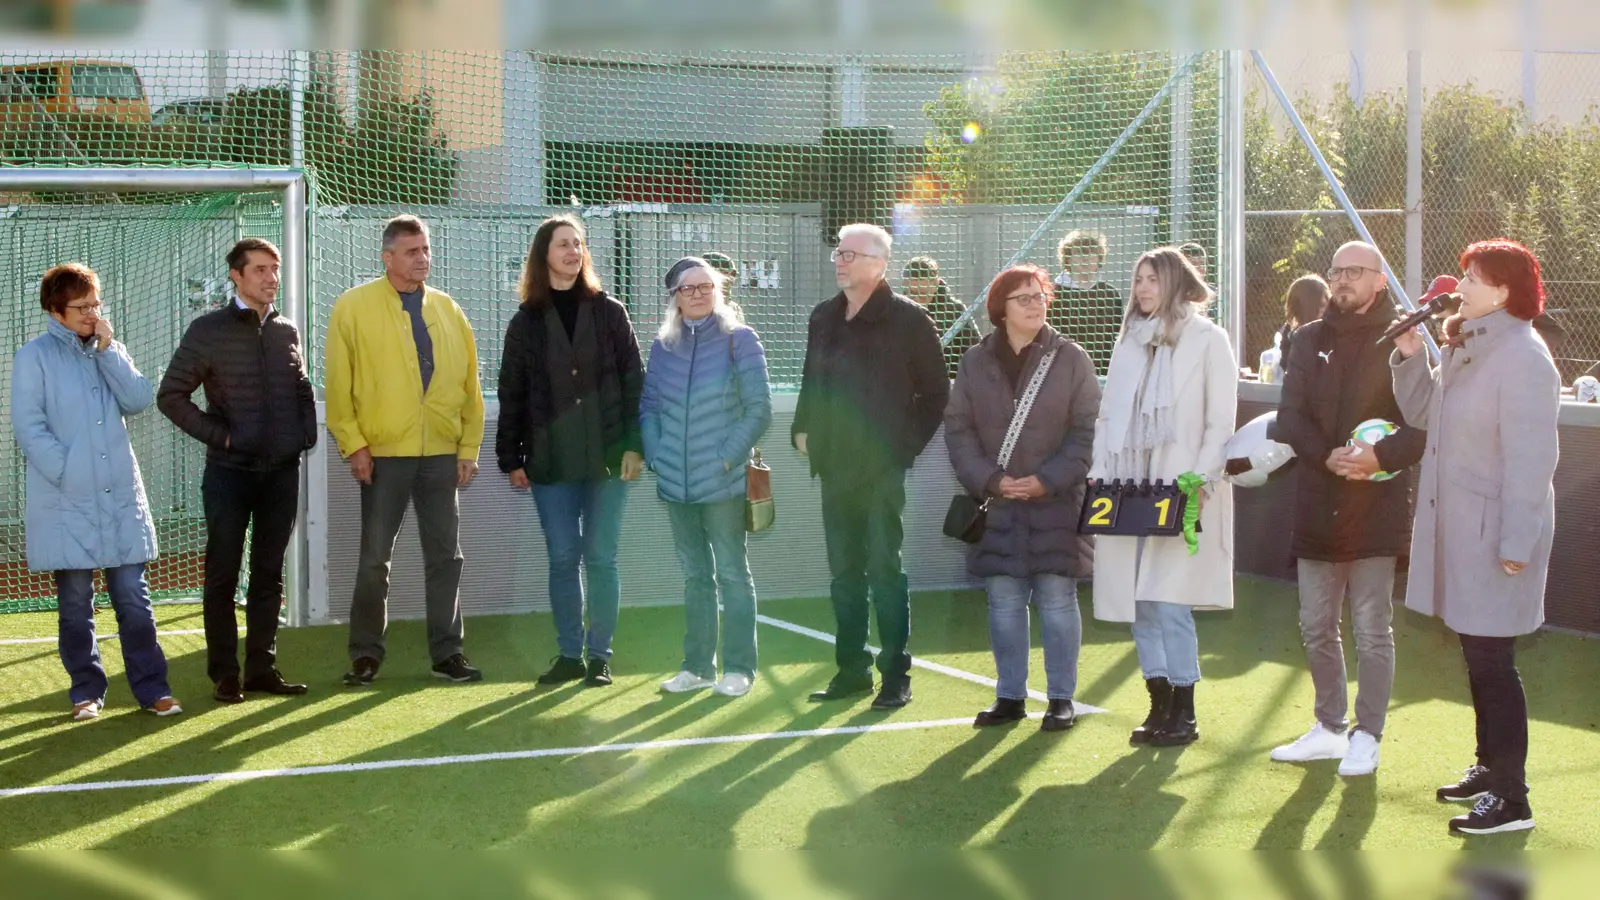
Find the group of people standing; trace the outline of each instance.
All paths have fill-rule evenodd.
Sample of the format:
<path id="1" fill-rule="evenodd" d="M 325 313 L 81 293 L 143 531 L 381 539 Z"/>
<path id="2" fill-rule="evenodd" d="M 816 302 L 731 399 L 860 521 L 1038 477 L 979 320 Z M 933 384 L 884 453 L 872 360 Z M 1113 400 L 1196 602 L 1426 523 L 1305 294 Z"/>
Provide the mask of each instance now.
<path id="1" fill-rule="evenodd" d="M 1024 264 L 999 272 L 986 291 L 987 336 L 973 328 L 952 360 L 939 337 L 964 319 L 929 259 L 906 266 L 908 298 L 887 283 L 892 237 L 874 224 L 845 225 L 831 256 L 840 293 L 813 309 L 791 441 L 819 480 L 838 668 L 816 703 L 875 694 L 876 710 L 911 703 L 910 592 L 901 555 L 907 472 L 943 424 L 950 462 L 964 491 L 985 502 L 986 524 L 966 563 L 985 583 L 997 698 L 974 721 L 988 727 L 1026 718 L 1030 604 L 1041 616 L 1048 701 L 1043 730 L 1071 728 L 1082 629 L 1076 585 L 1092 577 L 1095 617 L 1129 624 L 1150 704 L 1131 742 L 1176 747 L 1199 739 L 1195 692 L 1202 673 L 1193 611 L 1233 607 L 1233 501 L 1225 447 L 1234 430 L 1238 370 L 1227 334 L 1209 318 L 1203 251 L 1160 246 L 1136 260 L 1128 301 L 1090 276 L 1105 260 L 1104 239 L 1076 233 L 1062 243 L 1065 276 Z M 1397 558 L 1412 554 L 1408 603 L 1461 633 L 1478 721 L 1478 763 L 1439 798 L 1480 802 L 1450 827 L 1474 833 L 1532 826 L 1524 775 L 1527 715 L 1510 640 L 1539 626 L 1552 529 L 1558 381 L 1547 350 L 1528 324 L 1543 308 L 1537 261 L 1520 245 L 1488 241 L 1463 254 L 1463 298 L 1442 366 L 1430 367 L 1415 334 L 1378 341 L 1394 318 L 1376 248 L 1351 243 L 1334 256 L 1329 309 L 1294 332 L 1276 435 L 1299 455 L 1294 551 L 1299 561 L 1302 630 L 1317 696 L 1315 727 L 1273 759 L 1338 759 L 1346 776 L 1375 772 L 1393 675 L 1392 594 Z M 285 548 L 298 511 L 298 465 L 320 432 L 297 327 L 276 310 L 280 254 L 268 241 L 246 238 L 229 252 L 230 303 L 190 324 L 156 392 L 113 336 L 93 271 L 75 263 L 51 269 L 40 285 L 48 332 L 17 353 L 13 378 L 13 428 L 28 460 L 28 565 L 55 574 L 74 719 L 95 718 L 107 691 L 93 635 L 93 571 L 105 570 L 135 698 L 158 716 L 182 711 L 170 692 L 143 571 L 157 553 L 155 531 L 124 421 L 152 403 L 208 449 L 203 491 L 208 529 L 204 612 L 209 672 L 218 702 L 242 702 L 245 693 L 305 694 L 275 667 Z M 500 413 L 493 455 L 512 488 L 531 492 L 546 544 L 557 654 L 538 682 L 608 685 L 621 596 L 617 554 L 629 483 L 653 470 L 685 579 L 684 661 L 662 690 L 744 695 L 757 677 L 756 594 L 746 557 L 745 465 L 773 418 L 765 355 L 713 260 L 686 256 L 664 274 L 665 313 L 646 366 L 625 305 L 602 290 L 579 219 L 560 215 L 542 222 L 527 253 L 498 378 Z M 414 509 L 425 566 L 426 625 L 433 675 L 457 683 L 483 678 L 463 653 L 458 493 L 476 477 L 485 417 L 472 327 L 457 303 L 428 283 L 432 248 L 422 219 L 398 216 L 382 232 L 383 276 L 345 292 L 334 305 L 326 340 L 326 424 L 361 488 L 361 542 L 349 627 L 347 686 L 371 684 L 384 662 L 390 563 L 406 507 Z M 1082 535 L 1078 525 L 1087 484 L 1200 475 L 1198 539 Z M 1361 662 L 1355 725 L 1347 723 L 1339 611 L 1350 595 Z M 1100 360 L 1071 335 L 1088 296 L 1112 341 Z M 233 601 L 249 531 L 246 648 L 241 672 Z M 1400 427 L 1376 445 L 1345 442 L 1355 423 L 1376 416 Z M 1406 468 L 1423 461 L 1414 537 L 1409 534 Z M 881 652 L 867 649 L 874 614 Z"/>

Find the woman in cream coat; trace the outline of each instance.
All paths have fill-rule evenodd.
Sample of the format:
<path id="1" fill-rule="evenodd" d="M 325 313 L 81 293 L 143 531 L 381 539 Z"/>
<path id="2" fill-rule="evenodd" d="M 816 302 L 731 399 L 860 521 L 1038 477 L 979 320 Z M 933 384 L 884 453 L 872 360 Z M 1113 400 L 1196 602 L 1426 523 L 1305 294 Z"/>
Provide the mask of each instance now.
<path id="1" fill-rule="evenodd" d="M 1161 480 L 1171 483 L 1189 471 L 1205 476 L 1209 482 L 1202 492 L 1198 553 L 1191 554 L 1183 537 L 1098 537 L 1093 596 L 1096 619 L 1130 623 L 1151 703 L 1150 714 L 1132 734 L 1132 742 L 1168 746 L 1191 743 L 1199 737 L 1193 702 L 1194 686 L 1200 677 L 1193 609 L 1231 609 L 1233 604 L 1233 501 L 1230 487 L 1222 480 L 1226 441 L 1233 435 L 1237 401 L 1237 367 L 1226 333 L 1203 314 L 1214 296 L 1188 260 L 1173 247 L 1148 250 L 1137 262 L 1131 298 L 1109 368 L 1097 424 L 1091 480 Z"/>

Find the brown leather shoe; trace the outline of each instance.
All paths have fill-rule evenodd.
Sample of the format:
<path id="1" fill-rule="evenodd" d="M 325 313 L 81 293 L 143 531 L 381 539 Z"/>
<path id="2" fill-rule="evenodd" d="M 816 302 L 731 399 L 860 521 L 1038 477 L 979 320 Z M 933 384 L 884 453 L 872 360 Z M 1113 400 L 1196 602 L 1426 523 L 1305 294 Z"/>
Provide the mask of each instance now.
<path id="1" fill-rule="evenodd" d="M 244 697 L 238 676 L 230 675 L 217 680 L 213 697 L 219 702 L 233 704 L 244 702 Z"/>

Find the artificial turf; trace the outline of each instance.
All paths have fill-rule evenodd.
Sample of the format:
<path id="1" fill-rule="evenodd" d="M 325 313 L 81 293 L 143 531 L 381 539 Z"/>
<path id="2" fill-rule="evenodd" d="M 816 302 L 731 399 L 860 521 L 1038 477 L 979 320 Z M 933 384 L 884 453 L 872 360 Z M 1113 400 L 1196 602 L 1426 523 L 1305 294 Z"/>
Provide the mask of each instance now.
<path id="1" fill-rule="evenodd" d="M 1268 761 L 1267 751 L 1310 726 L 1312 693 L 1298 636 L 1293 587 L 1241 578 L 1235 612 L 1198 614 L 1204 678 L 1196 693 L 1202 740 L 1186 749 L 1131 748 L 1126 735 L 1144 715 L 1145 693 L 1127 628 L 1093 621 L 1087 596 L 1077 698 L 1109 711 L 1086 717 L 1069 733 L 1041 734 L 1036 719 L 998 730 L 957 726 L 221 782 L 0 798 L 0 847 L 519 848 L 1016 848 L 1349 848 L 1461 850 L 1466 841 L 1447 834 L 1445 821 L 1462 808 L 1437 804 L 1432 793 L 1473 759 L 1473 723 L 1460 653 L 1451 636 L 1431 621 L 1397 610 L 1398 673 L 1377 777 L 1341 780 L 1334 761 L 1292 766 Z M 65 678 L 52 644 L 0 645 L 0 789 L 44 784 L 154 778 L 229 771 L 407 759 L 969 717 L 993 697 L 987 687 L 916 669 L 912 705 L 885 715 L 860 702 L 814 706 L 805 698 L 834 672 L 830 646 L 763 624 L 760 675 L 748 697 L 664 696 L 655 689 L 680 663 L 681 608 L 625 608 L 615 647 L 615 686 L 542 688 L 533 683 L 553 653 L 552 623 L 544 614 L 468 620 L 467 653 L 486 675 L 484 683 L 451 686 L 430 677 L 421 622 L 392 623 L 388 660 L 374 686 L 353 690 L 338 685 L 346 660 L 344 627 L 283 630 L 279 664 L 289 678 L 310 682 L 310 695 L 225 706 L 211 701 L 200 634 L 163 637 L 183 715 L 161 720 L 134 708 L 113 640 L 101 644 L 112 683 L 106 712 L 94 723 L 68 722 Z M 1538 828 L 1530 833 L 1467 839 L 1470 851 L 1600 847 L 1593 786 L 1600 769 L 1599 655 L 1594 641 L 1547 631 L 1518 643 L 1531 720 L 1529 779 Z M 927 593 L 914 596 L 912 651 L 922 658 L 992 677 L 983 598 L 977 593 Z M 832 624 L 826 600 L 764 602 L 762 614 L 827 631 Z M 0 616 L 0 639 L 54 635 L 52 614 Z M 199 628 L 198 606 L 159 607 L 161 629 Z M 1043 691 L 1042 658 L 1036 636 L 1030 687 Z"/>

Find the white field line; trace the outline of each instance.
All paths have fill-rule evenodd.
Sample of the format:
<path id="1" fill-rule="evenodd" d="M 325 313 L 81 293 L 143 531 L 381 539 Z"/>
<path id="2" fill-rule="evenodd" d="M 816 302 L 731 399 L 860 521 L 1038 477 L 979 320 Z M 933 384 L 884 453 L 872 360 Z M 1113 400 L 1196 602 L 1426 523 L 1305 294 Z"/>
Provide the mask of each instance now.
<path id="1" fill-rule="evenodd" d="M 992 689 L 998 686 L 995 679 L 914 657 L 912 657 L 912 666 L 988 687 Z M 777 628 L 831 644 L 835 643 L 835 636 L 793 623 L 758 614 L 757 621 Z M 1103 713 L 1108 710 L 1074 701 L 1075 712 L 1081 715 Z M 1047 694 L 1031 689 L 1028 692 L 1029 698 L 1041 702 L 1048 702 Z M 874 654 L 880 652 L 879 648 L 868 645 L 867 649 Z"/>
<path id="2" fill-rule="evenodd" d="M 0 798 L 42 794 L 68 793 L 241 781 L 300 776 L 472 764 L 476 763 L 709 746 L 954 727 L 972 727 L 971 717 L 798 730 L 539 749 L 269 769 L 246 770 L 157 778 L 71 783 L 0 789 Z"/>

